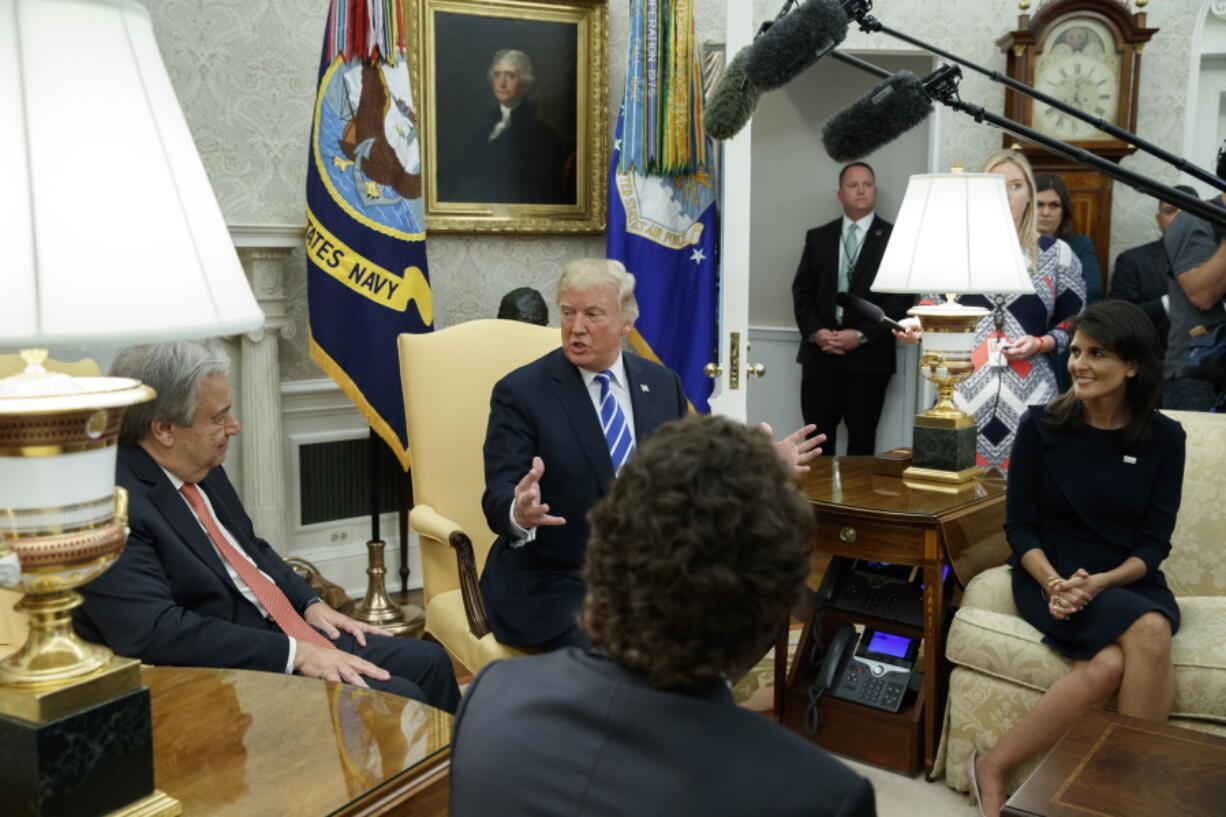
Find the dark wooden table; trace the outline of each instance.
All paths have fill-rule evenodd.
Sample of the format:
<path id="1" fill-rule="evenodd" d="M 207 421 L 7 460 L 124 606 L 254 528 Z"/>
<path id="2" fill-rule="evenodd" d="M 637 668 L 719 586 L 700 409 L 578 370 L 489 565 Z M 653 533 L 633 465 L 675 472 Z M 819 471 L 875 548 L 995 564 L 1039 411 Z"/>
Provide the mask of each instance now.
<path id="1" fill-rule="evenodd" d="M 1002 813 L 1011 817 L 1222 817 L 1226 812 L 1226 739 L 1205 733 L 1103 712 L 1091 712 L 1076 723 L 1007 802 Z"/>
<path id="2" fill-rule="evenodd" d="M 785 673 L 787 646 L 785 632 L 776 649 L 776 713 L 780 721 L 804 736 L 803 718 L 814 671 L 805 659 L 815 638 L 826 644 L 835 629 L 848 620 L 923 640 L 926 666 L 921 694 L 895 714 L 823 695 L 819 702 L 821 729 L 811 740 L 833 751 L 910 774 L 933 767 L 943 708 L 947 671 L 943 664 L 946 611 L 942 575 L 948 564 L 962 586 L 981 570 L 1002 563 L 1009 551 L 1003 535 L 1005 479 L 995 472 L 955 493 L 910 488 L 901 478 L 874 474 L 872 457 L 823 457 L 814 462 L 803 483 L 816 517 L 815 550 L 832 555 L 919 566 L 923 572 L 923 625 L 919 627 L 828 609 L 821 618 L 821 632 L 814 632 L 813 619 L 805 625 L 791 670 Z"/>
<path id="3" fill-rule="evenodd" d="M 449 791 L 449 752 L 452 717 L 440 710 L 394 695 L 309 678 L 254 671 L 156 667 L 144 667 L 141 676 L 151 692 L 156 787 L 182 802 L 184 817 L 256 817 L 392 815 L 399 817 L 446 817 Z"/>

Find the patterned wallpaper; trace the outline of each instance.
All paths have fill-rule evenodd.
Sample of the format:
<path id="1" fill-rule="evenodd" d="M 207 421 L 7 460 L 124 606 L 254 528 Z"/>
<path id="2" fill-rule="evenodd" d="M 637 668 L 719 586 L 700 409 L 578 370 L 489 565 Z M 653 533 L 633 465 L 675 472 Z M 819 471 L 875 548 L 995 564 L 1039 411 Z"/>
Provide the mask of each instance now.
<path id="1" fill-rule="evenodd" d="M 175 87 L 227 221 L 233 225 L 302 225 L 307 137 L 327 0 L 146 0 Z M 504 237 L 441 235 L 429 238 L 428 248 L 438 327 L 493 314 L 503 293 L 517 286 L 535 286 L 547 295 L 563 263 L 577 256 L 603 254 L 603 237 Z M 1140 135 L 1177 153 L 1182 148 L 1184 91 L 1192 34 L 1209 0 L 1151 0 L 1148 25 L 1162 29 L 1145 51 L 1143 89 L 1138 128 Z M 994 40 L 1016 26 L 1017 3 L 1012 0 L 877 0 L 873 12 L 883 23 L 1002 72 L 1005 59 Z M 1151 200 L 1117 184 L 1113 217 L 1112 253 L 1156 237 Z M 999 144 L 999 133 L 961 115 L 945 112 L 938 166 L 986 154 Z M 609 0 L 609 78 L 611 123 L 622 92 L 629 0 Z M 282 376 L 289 381 L 322 376 L 306 355 L 305 330 L 282 342 Z M 699 41 L 724 40 L 725 3 L 744 0 L 695 0 Z M 305 329 L 305 263 L 300 251 L 287 266 L 286 287 L 294 319 Z M 999 112 L 1004 90 L 985 79 L 969 73 L 961 86 L 962 96 Z M 910 47 L 887 36 L 851 32 L 844 47 L 871 50 L 904 50 Z M 1155 160 L 1132 156 L 1126 166 L 1172 184 L 1178 174 Z M 756 21 L 776 15 L 782 0 L 753 0 Z"/>

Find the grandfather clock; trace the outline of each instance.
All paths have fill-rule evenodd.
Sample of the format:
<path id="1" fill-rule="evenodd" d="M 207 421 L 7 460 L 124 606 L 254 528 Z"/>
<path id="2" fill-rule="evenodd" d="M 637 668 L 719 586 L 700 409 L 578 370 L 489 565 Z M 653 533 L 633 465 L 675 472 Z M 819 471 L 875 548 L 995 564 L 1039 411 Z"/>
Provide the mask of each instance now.
<path id="1" fill-rule="evenodd" d="M 1006 54 L 1008 75 L 1076 108 L 1123 129 L 1135 133 L 1142 50 L 1158 29 L 1147 28 L 1144 10 L 1133 15 L 1123 0 L 1053 0 L 1041 3 L 1033 17 L 1026 13 L 1031 3 L 1021 1 L 1018 28 L 996 42 Z M 1021 149 L 1037 173 L 1056 172 L 1065 180 L 1072 200 L 1075 231 L 1092 237 L 1103 274 L 1102 291 L 1106 293 L 1111 225 L 1112 180 L 1006 133 L 1003 145 Z M 1135 146 L 1115 138 L 1089 124 L 1013 90 L 1006 90 L 1004 115 L 1034 129 L 1116 162 L 1137 150 Z M 1137 8 L 1143 8 L 1148 0 L 1136 0 Z"/>

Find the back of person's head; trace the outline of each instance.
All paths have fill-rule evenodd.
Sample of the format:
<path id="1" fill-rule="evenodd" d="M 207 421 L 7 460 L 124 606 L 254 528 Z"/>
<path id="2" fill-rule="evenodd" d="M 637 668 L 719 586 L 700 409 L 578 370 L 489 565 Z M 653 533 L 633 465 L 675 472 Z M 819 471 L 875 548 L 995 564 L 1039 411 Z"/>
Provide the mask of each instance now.
<path id="1" fill-rule="evenodd" d="M 147 435 L 153 422 L 164 421 L 180 426 L 192 426 L 201 381 L 208 376 L 229 376 L 230 362 L 225 352 L 214 346 L 188 341 L 176 341 L 164 343 L 132 346 L 122 349 L 115 358 L 109 370 L 111 376 L 137 379 L 158 393 L 153 400 L 128 407 L 123 417 L 119 437 L 120 445 L 135 446 Z"/>
<path id="2" fill-rule="evenodd" d="M 547 306 L 540 292 L 530 287 L 519 287 L 508 292 L 501 300 L 497 315 L 498 319 L 508 319 L 543 326 L 547 325 L 549 318 Z"/>
<path id="3" fill-rule="evenodd" d="M 1044 173 L 1035 176 L 1035 194 L 1050 190 L 1055 191 L 1059 197 L 1061 208 L 1061 218 L 1055 234 L 1057 238 L 1065 239 L 1072 233 L 1073 223 L 1073 214 L 1071 200 L 1067 187 L 1062 179 L 1054 173 Z"/>
<path id="4" fill-rule="evenodd" d="M 576 292 L 588 290 L 597 287 L 611 287 L 617 294 L 618 303 L 623 318 L 632 322 L 638 316 L 639 310 L 635 294 L 635 276 L 629 273 L 621 262 L 613 259 L 589 258 L 579 258 L 567 263 L 557 284 L 557 297 L 559 302 L 564 292 Z"/>
<path id="5" fill-rule="evenodd" d="M 723 417 L 694 415 L 662 426 L 638 450 L 613 483 L 609 494 L 588 513 L 591 529 L 584 574 L 588 589 L 581 622 L 593 645 L 607 652 L 616 663 L 644 674 L 653 686 L 668 688 L 692 687 L 743 673 L 764 653 L 802 591 L 811 552 L 812 513 L 792 474 L 765 434 Z"/>
<path id="6" fill-rule="evenodd" d="M 1068 321 L 1069 336 L 1075 340 L 1078 332 L 1090 338 L 1125 362 L 1136 367 L 1136 374 L 1126 379 L 1125 398 L 1129 411 L 1129 424 L 1120 430 L 1121 447 L 1131 451 L 1142 441 L 1153 414 L 1160 404 L 1163 381 L 1163 368 L 1160 342 L 1151 320 L 1139 307 L 1128 301 L 1110 299 L 1094 303 Z M 1049 414 L 1052 418 L 1052 424 L 1061 427 L 1082 418 L 1080 404 L 1075 395 L 1075 389 L 1070 389 L 1049 403 Z"/>

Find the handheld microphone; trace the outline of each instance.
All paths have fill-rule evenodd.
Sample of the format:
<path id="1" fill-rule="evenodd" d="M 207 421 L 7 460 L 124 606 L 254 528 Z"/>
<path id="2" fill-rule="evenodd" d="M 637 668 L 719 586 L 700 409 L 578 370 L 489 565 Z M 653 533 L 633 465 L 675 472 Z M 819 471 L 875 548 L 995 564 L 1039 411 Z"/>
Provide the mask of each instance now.
<path id="1" fill-rule="evenodd" d="M 704 113 L 704 126 L 707 134 L 717 140 L 728 140 L 741 130 L 752 116 L 762 92 L 751 82 L 746 74 L 744 65 L 750 46 L 740 50 L 728 64 L 722 76 L 712 91 Z"/>
<path id="2" fill-rule="evenodd" d="M 925 86 L 925 82 L 909 71 L 899 71 L 865 96 L 829 119 L 822 128 L 822 140 L 826 153 L 836 162 L 844 163 L 860 159 L 872 153 L 924 121 L 934 108 Z"/>
<path id="3" fill-rule="evenodd" d="M 784 85 L 844 40 L 848 27 L 848 15 L 839 0 L 807 0 L 804 4 L 770 26 L 753 41 L 745 61 L 745 70 L 752 84 L 762 90 L 774 90 Z"/>
<path id="4" fill-rule="evenodd" d="M 850 310 L 869 322 L 883 324 L 899 331 L 906 332 L 906 327 L 885 315 L 881 307 L 874 303 L 847 292 L 838 292 L 835 297 L 835 302 L 845 310 Z"/>

